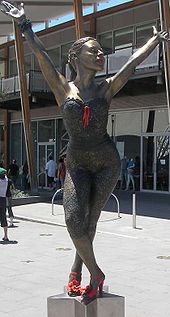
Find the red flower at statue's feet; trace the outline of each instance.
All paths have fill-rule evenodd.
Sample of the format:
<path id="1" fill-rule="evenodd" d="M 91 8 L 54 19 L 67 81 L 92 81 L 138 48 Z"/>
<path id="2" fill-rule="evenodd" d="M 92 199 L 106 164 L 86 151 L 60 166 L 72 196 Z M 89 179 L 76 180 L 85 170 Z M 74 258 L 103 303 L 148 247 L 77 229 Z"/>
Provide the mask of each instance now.
<path id="1" fill-rule="evenodd" d="M 75 272 L 71 272 L 69 278 L 72 279 L 68 284 L 67 289 L 69 297 L 70 296 L 80 296 L 81 294 L 81 285 L 80 287 L 81 279 L 81 272 L 80 274 Z"/>

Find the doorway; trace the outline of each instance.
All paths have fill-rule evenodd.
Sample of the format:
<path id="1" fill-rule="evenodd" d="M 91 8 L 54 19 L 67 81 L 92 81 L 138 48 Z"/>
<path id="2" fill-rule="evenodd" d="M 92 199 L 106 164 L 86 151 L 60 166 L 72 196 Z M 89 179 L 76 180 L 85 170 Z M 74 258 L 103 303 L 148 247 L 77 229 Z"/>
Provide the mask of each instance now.
<path id="1" fill-rule="evenodd" d="M 42 188 L 47 188 L 47 175 L 45 169 L 46 164 L 48 160 L 49 155 L 52 155 L 55 160 L 56 155 L 55 150 L 55 144 L 54 142 L 50 142 L 46 143 L 40 142 L 39 144 L 38 142 L 37 161 L 37 166 L 38 182 L 38 186 Z"/>
<path id="2" fill-rule="evenodd" d="M 151 133 L 151 134 L 142 135 L 141 140 L 141 158 L 142 156 L 141 165 L 141 172 L 140 176 L 141 182 L 141 190 L 158 191 L 170 193 L 170 186 L 169 182 L 170 176 L 170 168 L 169 170 L 170 162 L 169 148 L 170 140 L 170 134 L 155 134 Z"/>

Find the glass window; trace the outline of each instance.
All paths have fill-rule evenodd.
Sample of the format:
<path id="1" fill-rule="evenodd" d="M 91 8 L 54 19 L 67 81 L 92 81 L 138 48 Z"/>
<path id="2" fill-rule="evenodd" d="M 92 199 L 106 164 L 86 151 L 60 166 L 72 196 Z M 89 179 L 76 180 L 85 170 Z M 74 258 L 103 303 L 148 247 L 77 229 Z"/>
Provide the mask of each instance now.
<path id="1" fill-rule="evenodd" d="M 4 77 L 4 72 L 5 66 L 4 62 L 0 62 L 0 78 L 3 77 Z"/>
<path id="2" fill-rule="evenodd" d="M 148 40 L 152 37 L 153 33 L 153 31 L 152 26 L 155 25 L 156 27 L 156 23 L 152 22 L 154 23 L 146 24 L 148 25 L 137 26 L 136 29 L 136 46 L 137 48 L 143 46 L 147 41 Z"/>
<path id="3" fill-rule="evenodd" d="M 115 50 L 122 49 L 129 47 L 132 47 L 133 45 L 133 38 L 134 32 L 133 27 L 128 27 L 128 28 L 115 31 L 114 34 L 115 41 L 114 46 L 115 46 Z"/>
<path id="4" fill-rule="evenodd" d="M 164 191 L 168 191 L 169 187 L 169 136 L 157 136 L 156 139 L 156 189 L 159 190 Z"/>
<path id="5" fill-rule="evenodd" d="M 19 123 L 15 124 L 11 124 L 10 135 L 10 148 L 11 146 L 10 153 L 10 162 L 12 159 L 16 159 L 17 160 L 17 164 L 20 166 L 22 165 L 21 148 L 21 144 L 22 140 L 21 135 L 21 124 Z"/>
<path id="6" fill-rule="evenodd" d="M 34 122 L 31 122 L 32 133 L 33 141 L 33 149 L 34 153 L 33 153 L 35 161 L 37 157 L 37 121 L 32 121 Z"/>
<path id="7" fill-rule="evenodd" d="M 55 138 L 55 121 L 53 120 L 41 120 L 43 121 L 38 121 L 38 142 L 49 142 L 54 140 Z"/>
<path id="8" fill-rule="evenodd" d="M 33 122 L 31 122 L 31 128 L 33 140 L 33 156 L 34 160 L 36 160 L 37 154 L 37 122 L 35 121 Z M 25 138 L 23 126 L 22 124 L 22 159 L 23 165 L 26 160 L 26 149 Z"/>
<path id="9" fill-rule="evenodd" d="M 62 119 L 58 119 L 57 122 L 57 124 L 56 129 L 57 127 L 56 136 L 57 152 L 58 156 L 65 154 L 69 138 L 65 128 L 64 123 Z"/>
<path id="10" fill-rule="evenodd" d="M 154 137 L 152 136 L 148 136 L 143 138 L 143 176 L 142 174 L 143 188 L 146 189 L 153 190 L 154 188 Z"/>
<path id="11" fill-rule="evenodd" d="M 108 32 L 97 36 L 97 39 L 101 46 L 104 52 L 104 54 L 111 54 L 112 52 L 112 32 Z"/>
<path id="12" fill-rule="evenodd" d="M 158 133 L 161 132 L 165 132 L 165 131 L 168 126 L 168 110 L 166 109 L 157 109 L 159 110 L 155 110 L 155 112 L 154 116 L 149 119 L 150 111 L 148 110 L 144 110 L 143 113 L 143 119 L 142 132 L 152 132 Z M 153 121 L 152 124 L 152 129 L 151 129 L 148 131 L 148 123 L 149 121 L 151 125 L 151 120 Z"/>
<path id="13" fill-rule="evenodd" d="M 48 51 L 48 54 L 51 59 L 53 62 L 56 68 L 59 68 L 60 66 L 60 47 L 59 47 L 52 49 Z"/>
<path id="14" fill-rule="evenodd" d="M 2 124 L 0 127 L 0 162 L 3 162 L 4 158 L 4 130 Z"/>
<path id="15" fill-rule="evenodd" d="M 17 61 L 15 60 L 11 60 L 10 63 L 10 74 L 8 74 L 12 77 L 17 75 L 18 74 L 17 65 Z"/>

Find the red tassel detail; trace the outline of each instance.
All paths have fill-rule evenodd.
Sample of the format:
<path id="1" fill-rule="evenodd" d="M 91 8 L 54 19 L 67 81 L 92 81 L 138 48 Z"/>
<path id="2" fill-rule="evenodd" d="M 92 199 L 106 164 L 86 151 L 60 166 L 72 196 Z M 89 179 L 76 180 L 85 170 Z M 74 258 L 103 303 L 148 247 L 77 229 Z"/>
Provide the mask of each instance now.
<path id="1" fill-rule="evenodd" d="M 89 124 L 90 110 L 90 108 L 86 105 L 85 107 L 84 105 L 84 109 L 83 122 L 84 128 L 87 128 Z"/>

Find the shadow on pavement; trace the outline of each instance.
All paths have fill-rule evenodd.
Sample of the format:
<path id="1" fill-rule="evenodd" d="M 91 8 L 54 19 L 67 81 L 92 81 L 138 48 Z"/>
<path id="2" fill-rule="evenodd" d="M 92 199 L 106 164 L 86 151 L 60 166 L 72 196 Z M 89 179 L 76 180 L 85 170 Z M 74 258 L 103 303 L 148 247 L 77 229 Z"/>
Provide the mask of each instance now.
<path id="1" fill-rule="evenodd" d="M 166 219 L 170 219 L 170 195 L 168 194 L 150 193 L 136 192 L 136 214 L 142 216 L 154 217 L 159 218 Z M 120 212 L 123 213 L 128 214 L 132 214 L 132 196 L 133 192 L 131 191 L 120 191 L 116 190 L 118 191 L 114 191 L 114 193 L 117 197 L 119 199 L 120 207 Z M 112 197 L 111 196 L 104 208 L 105 211 L 117 211 L 117 207 L 116 200 Z"/>
<path id="2" fill-rule="evenodd" d="M 6 245 L 13 244 L 18 244 L 18 241 L 14 240 L 11 240 L 7 241 L 0 241 L 0 244 Z"/>

